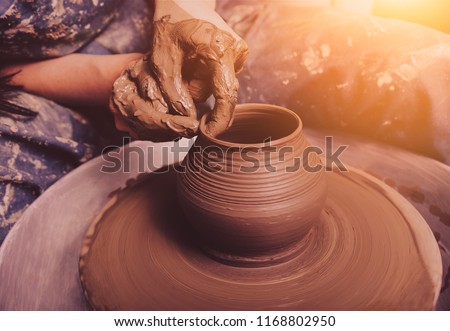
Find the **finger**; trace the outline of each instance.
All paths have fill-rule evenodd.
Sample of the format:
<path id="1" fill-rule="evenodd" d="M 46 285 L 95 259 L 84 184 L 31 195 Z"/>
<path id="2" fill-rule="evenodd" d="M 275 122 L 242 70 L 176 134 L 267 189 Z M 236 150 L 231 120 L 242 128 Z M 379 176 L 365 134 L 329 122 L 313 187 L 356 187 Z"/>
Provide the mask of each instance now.
<path id="1" fill-rule="evenodd" d="M 171 132 L 168 128 L 159 123 L 152 118 L 153 113 L 159 114 L 167 112 L 167 106 L 161 103 L 162 97 L 157 89 L 156 82 L 149 77 L 145 84 L 145 87 L 141 86 L 137 73 L 135 64 L 129 66 L 126 70 L 114 83 L 112 96 L 110 99 L 110 108 L 114 115 L 115 127 L 120 131 L 128 132 L 134 138 L 153 140 L 158 139 L 163 136 L 165 140 L 173 140 L 176 136 L 156 132 L 157 130 Z M 147 96 L 145 101 L 140 95 Z M 147 89 L 152 91 L 155 93 L 149 93 Z M 153 98 L 147 97 L 151 94 Z"/>
<path id="2" fill-rule="evenodd" d="M 152 77 L 148 58 L 144 57 L 129 66 L 127 70 L 129 78 L 133 81 L 136 87 L 138 94 L 143 98 L 148 98 L 146 97 L 152 98 L 152 96 L 149 96 L 149 91 L 152 91 L 152 84 L 156 86 Z M 162 95 L 161 98 L 162 101 Z"/>
<path id="3" fill-rule="evenodd" d="M 158 81 L 164 98 L 172 110 L 178 114 L 191 117 L 196 119 L 196 109 L 193 100 L 188 91 L 187 83 L 183 82 L 182 75 L 183 52 L 178 45 L 170 37 L 170 29 L 173 24 L 163 21 L 155 22 L 155 27 L 153 49 L 151 56 L 151 63 L 154 75 Z"/>
<path id="4" fill-rule="evenodd" d="M 184 116 L 172 116 L 167 114 L 168 110 L 157 83 L 146 71 L 146 66 L 144 62 L 139 60 L 129 66 L 121 76 L 114 83 L 112 96 L 110 99 L 110 109 L 114 113 L 115 123 L 118 130 L 128 132 L 133 138 L 146 139 L 156 141 L 163 141 L 172 140 L 179 136 L 191 137 L 196 134 L 198 127 L 198 123 L 195 119 Z"/>
<path id="5" fill-rule="evenodd" d="M 112 113 L 113 113 L 114 123 L 117 130 L 119 131 L 128 133 L 130 136 L 136 139 L 139 137 L 127 123 L 114 101 L 112 95 L 109 100 L 109 108 Z"/>
<path id="6" fill-rule="evenodd" d="M 170 129 L 176 134 L 183 137 L 190 138 L 194 137 L 198 133 L 199 122 L 195 119 L 189 117 L 166 114 L 165 118 L 163 120 Z"/>
<path id="7" fill-rule="evenodd" d="M 172 131 L 173 136 L 193 137 L 197 133 L 199 124 L 197 120 L 194 118 L 186 116 L 178 116 L 159 111 L 154 111 L 159 107 L 141 98 L 137 95 L 133 96 L 132 104 L 135 110 L 134 115 L 139 121 L 146 128 L 148 132 L 153 131 Z"/>
<path id="8" fill-rule="evenodd" d="M 237 92 L 239 84 L 236 78 L 234 68 L 234 55 L 232 50 L 227 50 L 222 58 L 218 61 L 211 61 L 210 66 L 212 74 L 212 89 L 215 100 L 214 107 L 207 120 L 206 127 L 206 133 L 215 136 L 224 131 L 231 124 L 232 116 L 237 100 Z"/>
<path id="9" fill-rule="evenodd" d="M 220 30 L 216 28 L 210 43 L 210 47 L 217 56 L 221 58 L 227 53 L 231 52 L 234 59 L 234 69 L 235 73 L 239 73 L 242 69 L 245 61 L 248 55 L 248 46 L 246 42 L 235 34 L 233 35 L 226 31 Z M 210 55 L 211 59 L 214 55 Z"/>
<path id="10" fill-rule="evenodd" d="M 247 58 L 249 53 L 249 49 L 247 43 L 242 39 L 240 39 L 236 44 L 234 48 L 234 63 L 235 73 L 237 74 L 241 71 L 242 71 L 244 64 Z"/>

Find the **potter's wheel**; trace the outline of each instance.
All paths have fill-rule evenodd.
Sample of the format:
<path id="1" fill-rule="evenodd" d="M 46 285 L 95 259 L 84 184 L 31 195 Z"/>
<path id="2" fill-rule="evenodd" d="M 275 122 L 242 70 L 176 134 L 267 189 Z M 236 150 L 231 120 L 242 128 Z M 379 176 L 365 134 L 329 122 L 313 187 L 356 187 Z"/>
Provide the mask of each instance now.
<path id="1" fill-rule="evenodd" d="M 130 153 L 130 172 L 105 173 L 100 171 L 102 166 L 111 165 L 99 157 L 83 165 L 66 176 L 51 187 L 27 210 L 19 222 L 13 229 L 0 249 L 0 310 L 74 310 L 87 309 L 79 279 L 78 266 L 80 249 L 86 233 L 93 219 L 105 205 L 111 192 L 124 187 L 127 180 L 137 177 L 139 169 L 135 153 Z M 335 146 L 345 144 L 350 146 L 342 156 L 345 162 L 370 172 L 403 194 L 420 212 L 434 232 L 440 246 L 444 269 L 443 287 L 439 299 L 437 309 L 450 310 L 450 291 L 448 281 L 450 234 L 446 215 L 450 215 L 450 210 L 448 204 L 450 171 L 448 167 L 436 161 L 390 146 L 372 142 L 362 138 L 335 134 Z M 145 160 L 151 160 L 158 168 L 168 164 L 163 161 L 163 147 L 172 147 L 173 143 L 154 143 L 141 141 L 132 143 L 129 147 L 122 148 L 118 156 L 124 161 L 124 150 L 140 148 L 143 152 Z M 307 130 L 307 137 L 314 145 L 321 146 L 325 143 L 324 134 L 319 131 Z M 150 172 L 155 170 L 146 166 L 145 171 Z"/>
<path id="2" fill-rule="evenodd" d="M 287 262 L 268 267 L 252 268 L 235 267 L 218 262 L 204 254 L 196 245 L 176 198 L 176 176 L 173 170 L 165 173 L 147 175 L 136 184 L 117 193 L 107 204 L 90 228 L 83 246 L 80 262 L 80 273 L 83 286 L 92 306 L 97 309 L 132 310 L 237 310 L 253 309 L 268 310 L 372 310 L 389 309 L 413 310 L 433 309 L 439 290 L 442 271 L 439 252 L 432 233 L 421 216 L 407 201 L 391 188 L 362 172 L 353 169 L 349 172 L 328 172 L 328 197 L 319 223 L 302 242 L 302 247 L 297 256 Z"/>

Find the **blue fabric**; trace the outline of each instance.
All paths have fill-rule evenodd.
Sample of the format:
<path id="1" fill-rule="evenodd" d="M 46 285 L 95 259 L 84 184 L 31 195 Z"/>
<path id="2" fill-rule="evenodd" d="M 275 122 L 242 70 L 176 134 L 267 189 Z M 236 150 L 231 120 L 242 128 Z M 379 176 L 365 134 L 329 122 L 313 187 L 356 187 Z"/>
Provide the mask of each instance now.
<path id="1" fill-rule="evenodd" d="M 0 3 L 0 15 L 4 16 L 3 15 L 7 10 L 14 2 L 14 0 L 2 0 Z"/>
<path id="2" fill-rule="evenodd" d="M 91 40 L 101 33 L 106 26 L 117 14 L 122 0 L 74 1 L 55 0 L 51 1 L 41 0 L 36 1 L 16 0 L 4 13 L 0 19 L 0 56 L 7 59 L 28 58 L 38 59 L 59 56 L 74 52 L 86 44 L 86 40 Z"/>
<path id="3" fill-rule="evenodd" d="M 107 124 L 103 122 L 101 128 L 95 126 L 92 120 L 72 110 L 44 98 L 20 92 L 9 101 L 36 112 L 36 116 L 25 116 L 9 113 L 0 109 L 0 244 L 24 211 L 34 200 L 56 181 L 82 163 L 99 154 L 104 146 L 110 143 L 113 136 L 103 134 L 114 127 L 111 113 L 98 114 L 101 119 L 111 119 Z M 150 38 L 152 23 L 152 13 L 150 3 L 144 0 L 128 0 L 124 6 L 119 0 L 78 1 L 74 0 L 56 1 L 32 1 L 19 0 L 3 2 L 0 7 L 0 56 L 3 64 L 10 59 L 24 58 L 33 59 L 58 56 L 77 51 L 92 54 L 109 54 L 131 52 L 147 52 L 150 48 Z M 116 138 L 120 136 L 116 131 Z"/>

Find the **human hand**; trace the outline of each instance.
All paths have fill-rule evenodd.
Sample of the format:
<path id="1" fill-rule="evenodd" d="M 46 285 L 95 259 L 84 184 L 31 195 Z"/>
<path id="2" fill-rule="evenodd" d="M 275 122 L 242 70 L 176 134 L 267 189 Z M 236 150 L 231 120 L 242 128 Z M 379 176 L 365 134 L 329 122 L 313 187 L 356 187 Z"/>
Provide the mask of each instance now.
<path id="1" fill-rule="evenodd" d="M 231 33 L 220 29 L 215 25 L 209 22 L 197 19 L 189 19 L 180 21 L 176 23 L 169 23 L 170 16 L 165 16 L 155 24 L 154 50 L 151 54 L 151 64 L 154 75 L 160 85 L 162 93 L 172 109 L 177 113 L 184 116 L 196 116 L 195 103 L 205 101 L 212 93 L 215 99 L 214 109 L 208 116 L 206 123 L 206 132 L 215 135 L 226 129 L 231 123 L 233 111 L 237 101 L 237 92 L 239 84 L 235 74 L 241 70 L 248 52 L 248 47 L 242 39 L 237 40 Z"/>
<path id="2" fill-rule="evenodd" d="M 245 42 L 229 32 L 220 29 L 214 24 L 200 19 L 187 19 L 174 23 L 170 23 L 170 16 L 165 16 L 160 20 L 155 22 L 154 40 L 152 52 L 128 67 L 114 85 L 112 103 L 116 116 L 116 125 L 120 129 L 128 131 L 136 138 L 158 141 L 172 139 L 178 136 L 191 137 L 198 132 L 198 115 L 194 103 L 203 102 L 213 93 L 215 99 L 214 109 L 208 115 L 205 131 L 209 134 L 215 135 L 226 129 L 231 123 L 233 111 L 236 103 L 238 84 L 235 74 L 241 70 L 248 52 L 248 48 Z"/>
<path id="3" fill-rule="evenodd" d="M 110 102 L 110 108 L 114 114 L 116 128 L 121 131 L 128 132 L 133 138 L 156 141 L 163 141 L 172 140 L 180 136 L 187 137 L 192 137 L 197 131 L 199 124 L 196 117 L 190 116 L 173 115 L 169 112 L 169 108 L 162 95 L 159 87 L 155 79 L 153 79 L 148 62 L 148 58 L 144 56 L 138 60 L 130 63 L 119 78 L 114 83 L 112 96 Z"/>

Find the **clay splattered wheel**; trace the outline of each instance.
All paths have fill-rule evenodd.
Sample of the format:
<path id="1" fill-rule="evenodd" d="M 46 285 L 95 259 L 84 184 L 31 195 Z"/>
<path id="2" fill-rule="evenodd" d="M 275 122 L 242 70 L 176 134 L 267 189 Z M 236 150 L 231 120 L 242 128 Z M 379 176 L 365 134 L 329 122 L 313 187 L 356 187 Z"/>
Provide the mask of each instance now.
<path id="1" fill-rule="evenodd" d="M 439 291 L 442 272 L 439 251 L 431 232 L 419 213 L 401 196 L 384 184 L 361 172 L 352 169 L 350 172 L 327 172 L 329 190 L 327 201 L 319 223 L 302 242 L 303 247 L 295 257 L 287 262 L 268 267 L 252 268 L 235 267 L 221 263 L 209 257 L 197 246 L 176 199 L 176 176 L 174 171 L 149 175 L 134 185 L 116 194 L 93 223 L 85 239 L 80 258 L 80 277 L 87 298 L 94 309 L 129 310 L 370 310 L 412 310 L 433 309 Z"/>

